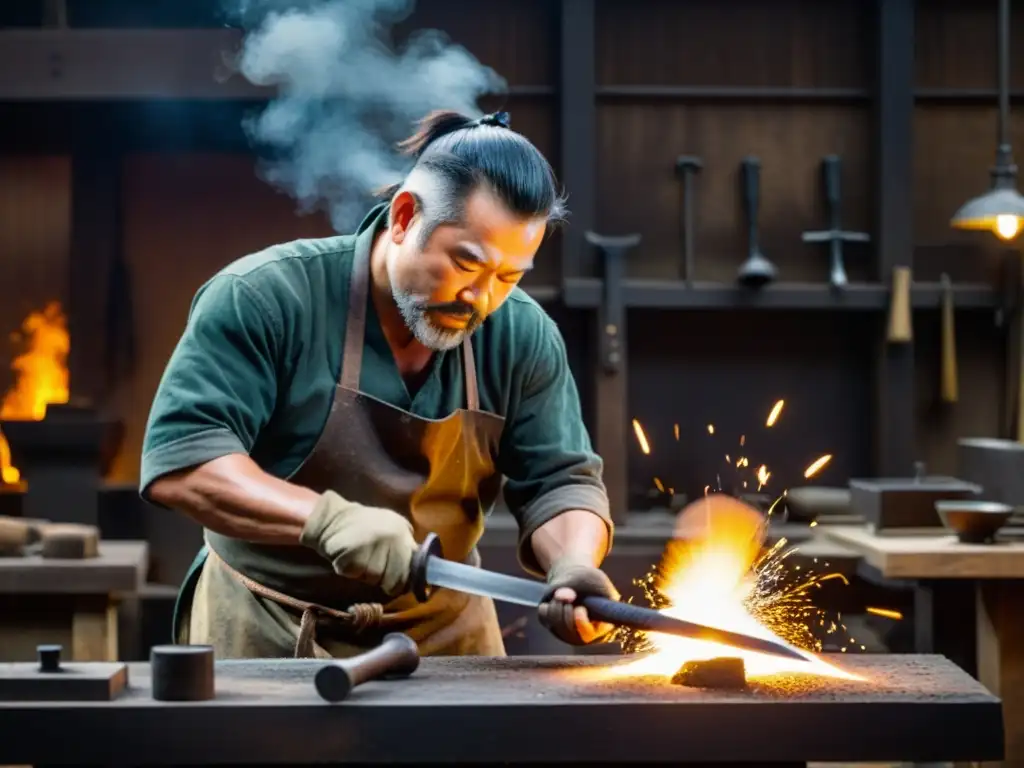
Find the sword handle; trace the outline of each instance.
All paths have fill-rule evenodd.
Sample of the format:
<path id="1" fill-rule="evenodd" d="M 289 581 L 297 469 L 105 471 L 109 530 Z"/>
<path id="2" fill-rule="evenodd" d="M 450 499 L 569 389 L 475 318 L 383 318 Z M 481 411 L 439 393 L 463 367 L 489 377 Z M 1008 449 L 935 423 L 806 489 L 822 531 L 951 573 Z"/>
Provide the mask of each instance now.
<path id="1" fill-rule="evenodd" d="M 640 631 L 654 631 L 663 623 L 658 620 L 662 616 L 657 612 L 627 603 L 597 596 L 588 596 L 580 599 L 577 604 L 581 605 L 586 608 L 590 620 L 594 622 L 603 622 Z"/>

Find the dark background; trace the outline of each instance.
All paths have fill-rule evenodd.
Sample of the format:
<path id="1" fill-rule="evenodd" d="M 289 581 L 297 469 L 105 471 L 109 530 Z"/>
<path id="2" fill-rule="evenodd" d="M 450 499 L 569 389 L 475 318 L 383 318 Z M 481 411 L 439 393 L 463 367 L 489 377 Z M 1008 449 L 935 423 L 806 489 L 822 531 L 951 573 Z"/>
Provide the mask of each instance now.
<path id="1" fill-rule="evenodd" d="M 824 452 L 834 455 L 819 482 L 843 486 L 852 475 L 909 475 L 919 459 L 934 473 L 955 473 L 956 438 L 1006 434 L 1004 331 L 996 324 L 1001 253 L 995 238 L 954 233 L 947 223 L 962 201 L 985 190 L 995 145 L 995 0 L 562 0 L 421 0 L 406 28 L 440 28 L 507 79 L 512 91 L 482 105 L 509 109 L 513 124 L 547 154 L 568 187 L 574 223 L 548 244 L 528 280 L 563 330 L 592 432 L 606 461 L 617 518 L 642 505 L 655 477 L 689 495 L 714 482 L 726 453 L 746 434 L 752 464 L 768 463 L 775 491 L 801 481 L 803 468 Z M 295 202 L 260 181 L 239 123 L 259 103 L 239 97 L 180 99 L 174 92 L 153 99 L 10 98 L 0 101 L 0 331 L 15 330 L 28 312 L 55 298 L 71 308 L 72 394 L 91 398 L 125 421 L 126 434 L 109 480 L 137 481 L 141 439 L 149 403 L 197 286 L 227 262 L 271 243 L 331 233 L 325 217 L 297 215 Z M 705 167 L 697 183 L 697 279 L 731 286 L 747 250 L 736 176 L 741 157 L 756 153 L 762 160 L 762 249 L 779 267 L 781 281 L 819 284 L 815 305 L 767 309 L 633 307 L 628 310 L 628 364 L 618 375 L 608 376 L 596 367 L 597 311 L 564 303 L 562 286 L 601 275 L 594 252 L 580 243 L 582 230 L 644 236 L 628 258 L 628 276 L 667 283 L 681 278 L 680 188 L 673 166 L 679 154 L 699 155 Z M 827 298 L 828 261 L 823 247 L 801 244 L 801 232 L 824 227 L 818 164 L 830 152 L 843 156 L 844 225 L 872 233 L 873 244 L 847 250 L 850 281 L 864 284 L 869 306 L 847 309 Z M 68 2 L 71 27 L 215 28 L 219 23 L 206 2 Z M 971 298 L 956 315 L 961 399 L 951 407 L 938 404 L 939 317 L 936 281 L 944 270 Z M 130 269 L 131 326 L 138 350 L 132 369 L 115 376 L 108 355 L 118 342 L 108 330 L 111 263 L 120 255 Z M 915 283 L 914 344 L 884 344 L 890 268 L 913 263 Z M 0 6 L 0 26 L 30 28 L 44 22 L 40 3 L 9 0 Z M 879 71 L 880 52 L 913 51 L 913 67 Z M 655 448 L 643 456 L 628 425 L 636 417 Z M 884 22 L 908 10 L 914 14 L 910 39 Z M 767 431 L 763 419 L 780 397 L 788 403 L 777 428 Z M 0 390 L 6 386 L 11 353 L 0 344 Z M 1013 64 L 1012 82 L 1024 84 L 1023 54 Z M 1022 41 L 1021 13 L 1014 15 L 1013 41 Z M 1024 139 L 1024 122 L 1011 126 L 1018 147 Z"/>

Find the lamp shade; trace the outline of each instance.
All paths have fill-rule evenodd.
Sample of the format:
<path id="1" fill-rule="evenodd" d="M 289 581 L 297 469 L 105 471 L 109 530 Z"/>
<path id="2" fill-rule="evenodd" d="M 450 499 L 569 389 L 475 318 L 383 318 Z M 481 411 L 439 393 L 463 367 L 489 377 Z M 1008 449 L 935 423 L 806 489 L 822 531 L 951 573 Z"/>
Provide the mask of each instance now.
<path id="1" fill-rule="evenodd" d="M 991 231 L 1003 240 L 1014 239 L 1024 226 L 1024 197 L 1014 187 L 1003 187 L 996 188 L 967 202 L 956 212 L 951 221 L 951 226 L 955 229 Z"/>

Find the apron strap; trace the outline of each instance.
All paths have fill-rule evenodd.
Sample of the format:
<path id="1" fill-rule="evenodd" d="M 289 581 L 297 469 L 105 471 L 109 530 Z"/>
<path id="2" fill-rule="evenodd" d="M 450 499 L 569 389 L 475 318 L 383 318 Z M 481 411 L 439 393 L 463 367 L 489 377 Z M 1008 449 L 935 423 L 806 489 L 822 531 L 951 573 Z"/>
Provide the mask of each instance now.
<path id="1" fill-rule="evenodd" d="M 478 385 L 474 354 L 470 338 L 468 335 L 464 340 L 462 345 L 463 355 L 464 379 L 464 384 L 466 392 L 467 410 L 472 411 L 479 411 L 480 407 Z"/>
<path id="2" fill-rule="evenodd" d="M 367 241 L 366 247 L 357 247 L 354 256 L 352 271 L 350 276 L 348 316 L 346 323 L 346 332 L 342 358 L 341 385 L 350 390 L 359 390 L 362 358 L 365 334 L 367 307 L 369 300 L 369 243 L 373 238 L 361 238 L 361 242 Z"/>

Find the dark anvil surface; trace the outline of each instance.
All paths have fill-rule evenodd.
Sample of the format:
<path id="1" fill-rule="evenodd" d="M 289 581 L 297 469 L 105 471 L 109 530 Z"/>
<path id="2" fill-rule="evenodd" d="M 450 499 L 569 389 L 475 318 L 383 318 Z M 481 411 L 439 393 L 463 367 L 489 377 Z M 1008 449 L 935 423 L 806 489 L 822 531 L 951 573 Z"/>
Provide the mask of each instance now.
<path id="1" fill-rule="evenodd" d="M 128 692 L 116 701 L 99 703 L 0 703 L 0 763 L 193 765 L 221 763 L 307 764 L 331 762 L 470 763 L 530 762 L 730 762 L 835 761 L 840 762 L 993 760 L 1002 757 L 1002 720 L 999 700 L 950 662 L 939 656 L 841 655 L 830 660 L 865 680 L 855 681 L 789 675 L 753 681 L 748 692 L 714 692 L 673 686 L 664 678 L 618 678 L 608 668 L 625 662 L 621 657 L 536 657 L 425 659 L 410 679 L 368 683 L 355 691 L 346 703 L 330 705 L 317 698 L 311 678 L 324 662 L 305 660 L 218 661 L 216 701 L 165 704 L 149 698 L 148 664 L 130 665 Z"/>

